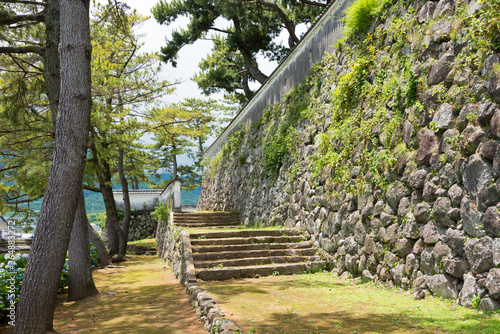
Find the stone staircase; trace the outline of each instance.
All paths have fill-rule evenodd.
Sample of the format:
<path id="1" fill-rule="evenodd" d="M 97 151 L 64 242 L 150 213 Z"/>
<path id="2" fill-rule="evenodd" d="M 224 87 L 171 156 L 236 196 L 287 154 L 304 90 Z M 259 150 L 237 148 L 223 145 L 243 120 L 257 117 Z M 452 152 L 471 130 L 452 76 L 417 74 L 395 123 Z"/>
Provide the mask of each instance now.
<path id="1" fill-rule="evenodd" d="M 280 229 L 278 230 L 243 230 L 194 233 L 190 235 L 196 278 L 204 280 L 223 280 L 240 277 L 248 277 L 267 276 L 275 274 L 298 274 L 307 271 L 320 271 L 325 264 L 316 253 L 316 249 L 312 248 L 311 243 L 303 238 L 298 231 L 290 229 Z"/>
<path id="2" fill-rule="evenodd" d="M 238 212 L 184 212 L 182 213 L 173 213 L 173 221 L 174 225 L 181 227 L 192 228 L 215 228 L 234 227 L 240 225 L 240 218 Z"/>

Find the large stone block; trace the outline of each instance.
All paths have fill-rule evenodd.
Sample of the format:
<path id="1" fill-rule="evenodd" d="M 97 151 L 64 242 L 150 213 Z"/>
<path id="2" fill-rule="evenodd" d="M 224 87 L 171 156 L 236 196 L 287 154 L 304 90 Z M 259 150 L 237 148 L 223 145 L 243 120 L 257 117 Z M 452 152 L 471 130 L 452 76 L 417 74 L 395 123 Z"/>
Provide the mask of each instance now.
<path id="1" fill-rule="evenodd" d="M 453 111 L 453 106 L 447 103 L 443 103 L 438 110 L 434 115 L 432 121 L 436 123 L 436 128 L 443 131 L 451 128 L 453 125 L 455 117 Z"/>
<path id="2" fill-rule="evenodd" d="M 417 16 L 419 23 L 423 23 L 433 18 L 433 15 L 436 5 L 433 1 L 427 1 L 422 7 L 419 11 Z"/>
<path id="3" fill-rule="evenodd" d="M 427 275 L 425 277 L 425 282 L 427 286 L 435 295 L 444 298 L 458 299 L 458 291 L 454 288 L 452 280 L 447 276 L 443 274 L 439 274 L 437 275 L 431 275 L 433 276 Z"/>
<path id="4" fill-rule="evenodd" d="M 445 197 L 439 197 L 434 203 L 433 209 L 434 217 L 436 221 L 444 226 L 448 227 L 454 225 L 454 221 L 453 220 L 449 215 L 448 213 L 452 207 L 451 205 L 451 201 L 449 198 Z"/>
<path id="5" fill-rule="evenodd" d="M 389 186 L 386 192 L 386 198 L 388 203 L 392 209 L 392 210 L 396 211 L 398 207 L 400 200 L 404 197 L 410 195 L 410 191 L 403 183 L 399 182 L 398 182 Z"/>
<path id="6" fill-rule="evenodd" d="M 494 268 L 489 271 L 486 282 L 486 286 L 488 290 L 490 296 L 495 299 L 500 300 L 500 268 Z"/>
<path id="7" fill-rule="evenodd" d="M 421 136 L 420 143 L 419 147 L 416 154 L 416 160 L 418 164 L 423 165 L 428 165 L 432 154 L 433 153 L 438 150 L 438 146 L 439 144 L 437 136 L 432 132 L 427 132 Z"/>
<path id="8" fill-rule="evenodd" d="M 487 209 L 484 214 L 482 222 L 483 222 L 483 226 L 487 234 L 492 237 L 500 237 L 500 212 L 498 207 L 496 206 L 492 206 Z"/>
<path id="9" fill-rule="evenodd" d="M 428 171 L 424 169 L 421 169 L 414 171 L 409 175 L 408 179 L 408 183 L 409 187 L 416 189 L 421 189 L 424 187 L 425 183 L 426 176 L 428 175 Z"/>
<path id="10" fill-rule="evenodd" d="M 438 225 L 435 221 L 431 221 L 421 228 L 420 233 L 422 236 L 425 243 L 428 244 L 432 245 L 437 243 L 441 238 L 443 234 L 443 231 Z"/>
<path id="11" fill-rule="evenodd" d="M 420 259 L 420 270 L 425 274 L 431 275 L 436 273 L 435 268 L 435 260 L 433 254 L 433 248 L 435 247 L 427 247 L 422 251 Z"/>
<path id="12" fill-rule="evenodd" d="M 428 82 L 429 86 L 437 85 L 445 80 L 448 75 L 450 71 L 450 64 L 455 58 L 454 54 L 450 53 L 445 53 L 439 60 L 434 63 L 430 70 L 428 78 Z M 446 30 L 448 25 L 445 21 L 441 30 L 435 30 L 440 33 L 440 38 L 442 39 L 444 35 L 443 34 Z M 436 26 L 440 22 L 438 22 L 432 27 Z"/>
<path id="13" fill-rule="evenodd" d="M 467 307 L 472 307 L 472 303 L 474 299 L 478 296 L 478 289 L 476 281 L 473 275 L 467 274 L 466 273 L 463 277 L 464 283 L 459 295 L 459 299 L 460 305 Z"/>
<path id="14" fill-rule="evenodd" d="M 450 275 L 457 278 L 462 279 L 465 273 L 469 270 L 470 270 L 470 266 L 468 262 L 466 260 L 455 258 L 451 259 L 443 259 L 442 262 L 445 272 Z"/>
<path id="15" fill-rule="evenodd" d="M 482 238 L 478 238 L 470 239 L 465 242 L 465 255 L 471 267 L 473 273 L 482 273 L 487 271 L 494 267 L 493 258 L 493 240 L 489 237 L 484 237 Z"/>
<path id="16" fill-rule="evenodd" d="M 490 122 L 497 110 L 497 104 L 488 101 L 484 103 L 479 106 L 478 115 L 478 122 L 483 126 L 490 126 Z"/>
<path id="17" fill-rule="evenodd" d="M 462 256 L 464 255 L 465 237 L 464 232 L 460 230 L 449 228 L 446 232 L 447 244 L 450 248 L 454 250 L 458 255 Z"/>
<path id="18" fill-rule="evenodd" d="M 479 237 L 484 235 L 483 225 L 482 220 L 482 215 L 477 209 L 476 205 L 466 196 L 464 196 L 461 203 L 461 216 L 463 227 L 466 233 L 474 237 Z"/>

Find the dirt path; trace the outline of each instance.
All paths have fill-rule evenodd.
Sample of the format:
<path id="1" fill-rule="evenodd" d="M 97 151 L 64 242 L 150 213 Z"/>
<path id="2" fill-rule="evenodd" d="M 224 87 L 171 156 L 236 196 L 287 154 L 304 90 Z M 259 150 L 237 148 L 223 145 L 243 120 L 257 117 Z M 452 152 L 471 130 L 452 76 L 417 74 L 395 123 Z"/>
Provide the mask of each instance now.
<path id="1" fill-rule="evenodd" d="M 82 301 L 66 303 L 65 296 L 61 295 L 56 309 L 54 325 L 57 331 L 68 333 L 98 333 L 102 334 L 111 333 L 143 334 L 166 333 L 206 333 L 194 310 L 189 303 L 187 295 L 180 284 L 175 281 L 171 272 L 161 260 L 155 257 L 137 256 L 131 256 L 129 261 L 123 263 L 124 268 L 111 268 L 94 271 L 94 278 L 98 288 L 101 293 L 97 296 L 88 298 Z"/>

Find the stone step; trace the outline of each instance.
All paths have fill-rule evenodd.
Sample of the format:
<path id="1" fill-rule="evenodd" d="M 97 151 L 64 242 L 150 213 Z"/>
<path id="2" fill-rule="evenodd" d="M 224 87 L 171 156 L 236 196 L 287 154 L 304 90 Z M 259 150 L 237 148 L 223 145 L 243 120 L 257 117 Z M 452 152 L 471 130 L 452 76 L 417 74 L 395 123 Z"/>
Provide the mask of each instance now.
<path id="1" fill-rule="evenodd" d="M 195 262 L 195 268 L 197 261 L 208 261 L 230 259 L 238 259 L 245 258 L 262 257 L 285 256 L 312 256 L 316 254 L 316 250 L 313 248 L 303 248 L 299 249 L 281 249 L 259 250 L 241 251 L 237 251 L 205 253 L 197 253 L 193 252 L 193 259 Z"/>
<path id="2" fill-rule="evenodd" d="M 315 262 L 293 263 L 274 264 L 255 266 L 248 266 L 224 268 L 196 269 L 196 274 L 199 279 L 206 280 L 225 280 L 233 278 L 242 277 L 268 276 L 275 274 L 285 275 L 298 274 L 302 273 L 306 271 L 313 272 L 322 270 L 325 264 L 324 260 Z"/>
<path id="3" fill-rule="evenodd" d="M 196 239 L 212 239 L 223 238 L 246 237 L 271 236 L 297 236 L 301 233 L 293 229 L 278 229 L 268 230 L 258 229 L 254 230 L 250 229 L 241 229 L 243 230 L 227 231 L 207 232 L 195 233 L 191 233 L 190 236 L 191 240 Z"/>
<path id="4" fill-rule="evenodd" d="M 204 211 L 206 212 L 200 211 L 196 211 L 198 212 L 173 212 L 174 216 L 239 216 L 239 212 L 216 212 Z"/>
<path id="5" fill-rule="evenodd" d="M 239 220 L 240 218 L 239 214 L 204 214 L 184 213 L 174 213 L 173 218 L 174 216 L 174 220 Z"/>
<path id="6" fill-rule="evenodd" d="M 174 223 L 175 226 L 177 226 L 185 228 L 205 228 L 209 229 L 226 228 L 231 228 L 233 227 L 240 226 L 239 221 L 238 223 L 230 224 L 217 224 L 197 223 Z"/>
<path id="7" fill-rule="evenodd" d="M 188 228 L 208 228 L 227 227 L 231 227 L 241 225 L 239 213 L 235 212 L 193 212 L 189 213 L 173 213 L 173 221 L 174 225 L 181 227 Z"/>
<path id="8" fill-rule="evenodd" d="M 221 260 L 211 261 L 197 261 L 195 264 L 197 268 L 221 268 L 234 267 L 249 266 L 262 265 L 284 263 L 291 263 L 312 262 L 321 260 L 319 256 L 274 256 L 272 257 L 244 258 L 240 259 Z"/>
<path id="9" fill-rule="evenodd" d="M 259 250 L 282 249 L 289 249 L 310 248 L 312 244 L 308 241 L 304 241 L 297 243 L 272 243 L 252 244 L 230 245 L 222 245 L 200 246 L 192 246 L 193 252 L 198 253 L 220 252 L 237 251 Z"/>
<path id="10" fill-rule="evenodd" d="M 205 224 L 209 225 L 226 224 L 230 224 L 239 225 L 241 224 L 239 220 L 231 221 L 227 220 L 229 221 L 184 221 L 174 220 L 174 224 L 178 225 L 181 224 Z"/>
<path id="11" fill-rule="evenodd" d="M 226 238 L 204 239 L 199 239 L 191 240 L 192 246 L 211 245 L 236 245 L 247 244 L 270 243 L 293 243 L 303 241 L 303 236 L 257 236 L 255 237 L 236 237 Z"/>
<path id="12" fill-rule="evenodd" d="M 184 220 L 174 219 L 174 223 L 177 224 L 195 224 L 199 223 L 216 224 L 233 224 L 240 225 L 241 223 L 239 219 L 237 220 L 198 220 L 194 219 L 190 220 Z"/>
<path id="13" fill-rule="evenodd" d="M 204 215 L 204 214 L 183 213 L 182 213 L 174 213 L 174 218 L 181 219 L 210 219 L 214 218 L 223 219 L 237 219 L 240 217 L 239 214 L 208 214 Z"/>

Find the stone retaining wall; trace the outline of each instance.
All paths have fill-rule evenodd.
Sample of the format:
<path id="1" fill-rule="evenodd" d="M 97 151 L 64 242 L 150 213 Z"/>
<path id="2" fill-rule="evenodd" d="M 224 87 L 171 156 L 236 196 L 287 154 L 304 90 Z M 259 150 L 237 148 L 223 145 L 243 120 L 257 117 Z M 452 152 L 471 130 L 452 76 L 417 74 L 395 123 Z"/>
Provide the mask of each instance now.
<path id="1" fill-rule="evenodd" d="M 132 241 L 152 238 L 156 238 L 157 221 L 151 215 L 151 211 L 134 211 L 131 216 L 131 222 L 130 224 L 128 241 Z"/>
<path id="2" fill-rule="evenodd" d="M 285 104 L 271 109 L 266 119 L 242 130 L 214 162 L 206 166 L 199 208 L 208 210 L 239 211 L 245 225 L 260 224 L 305 228 L 316 245 L 329 253 L 337 274 L 349 273 L 366 281 L 374 281 L 413 290 L 415 298 L 422 298 L 429 294 L 453 299 L 462 305 L 491 311 L 500 307 L 500 144 L 500 54 L 493 52 L 483 57 L 480 64 L 469 65 L 464 57 L 470 56 L 465 38 L 468 27 L 462 27 L 472 15 L 481 19 L 481 6 L 476 1 L 461 0 L 421 1 L 398 1 L 401 7 L 390 8 L 386 21 L 372 25 L 388 32 L 392 22 L 407 14 L 409 22 L 418 22 L 410 30 L 412 40 L 391 34 L 376 43 L 381 50 L 367 69 L 365 85 L 375 85 L 379 71 L 396 71 L 403 56 L 412 59 L 412 72 L 419 80 L 416 89 L 420 109 L 409 107 L 397 110 L 404 102 L 404 97 L 390 97 L 382 104 L 372 105 L 370 100 L 378 97 L 371 95 L 353 112 L 360 113 L 359 123 L 368 124 L 371 118 L 375 125 L 366 141 L 354 142 L 342 165 L 315 170 L 315 165 L 322 157 L 321 140 L 334 132 L 331 93 L 341 85 L 336 79 L 353 70 L 350 64 L 356 60 L 357 49 L 346 54 L 339 50 L 317 70 L 317 78 L 309 78 L 314 105 L 303 106 L 317 110 L 294 127 L 298 144 L 283 160 L 277 175 L 270 175 L 265 168 L 266 154 L 266 136 L 272 136 L 284 121 L 291 107 Z M 392 140 L 399 140 L 405 154 L 396 155 L 390 147 Z M 363 156 L 375 160 L 383 154 L 389 157 L 377 166 L 360 156 L 367 152 L 374 152 Z M 398 113 L 402 120 L 391 128 L 387 125 Z M 389 171 L 382 168 L 392 161 L 396 161 Z M 326 142 L 330 147 L 344 144 L 340 142 Z M 336 181 L 337 173 L 343 173 L 342 183 Z M 407 77 L 400 77 L 401 86 L 406 84 Z M 380 109 L 384 118 L 374 118 Z M 398 45 L 397 38 L 404 41 Z"/>

